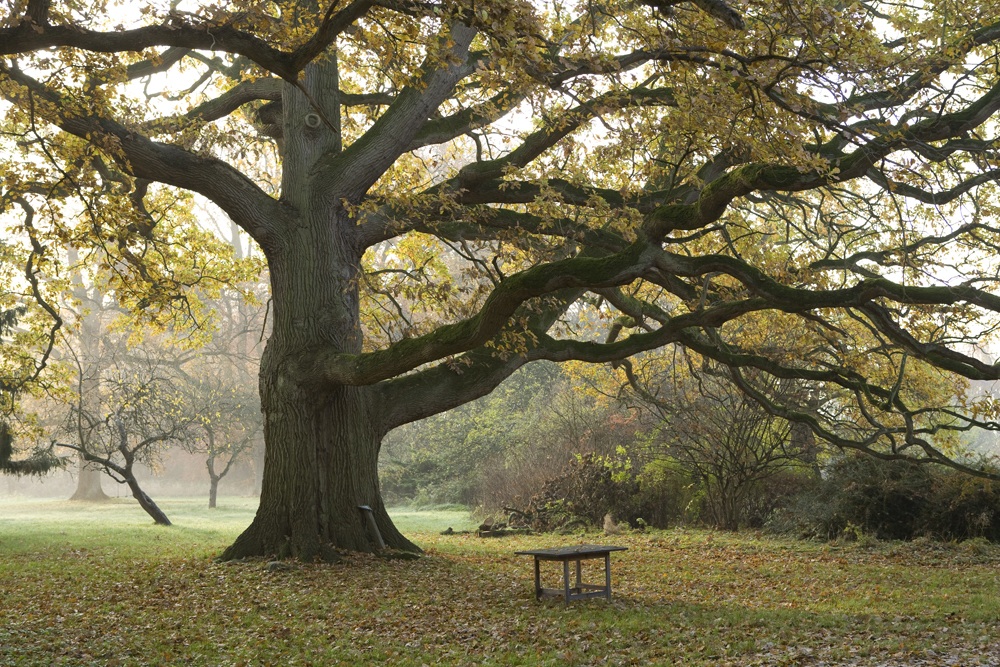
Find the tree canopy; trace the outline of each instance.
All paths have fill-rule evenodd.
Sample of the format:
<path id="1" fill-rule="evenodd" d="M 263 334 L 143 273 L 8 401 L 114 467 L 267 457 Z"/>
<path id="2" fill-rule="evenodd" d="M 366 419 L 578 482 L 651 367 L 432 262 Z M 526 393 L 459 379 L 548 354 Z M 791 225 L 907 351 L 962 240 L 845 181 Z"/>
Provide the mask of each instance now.
<path id="1" fill-rule="evenodd" d="M 715 0 L 615 2 L 399 2 L 392 0 L 209 3 L 19 0 L 0 22 L 0 93 L 4 98 L 3 203 L 11 213 L 11 234 L 36 251 L 38 271 L 60 275 L 57 247 L 74 244 L 120 299 L 156 323 L 205 317 L 196 291 L 238 279 L 223 244 L 198 223 L 194 201 L 210 201 L 258 244 L 267 260 L 274 324 L 260 373 L 268 460 L 258 518 L 226 556 L 272 553 L 312 556 L 370 545 L 354 507 L 370 504 L 388 545 L 411 548 L 382 511 L 374 470 L 381 438 L 393 428 L 485 395 L 517 368 L 533 360 L 610 362 L 676 343 L 729 368 L 736 383 L 771 413 L 799 423 L 837 446 L 966 466 L 942 445 L 942 432 L 997 425 L 993 399 L 965 400 L 963 381 L 998 379 L 1000 370 L 976 350 L 995 333 L 998 312 L 996 111 L 1000 106 L 1000 6 L 995 2 L 863 3 L 817 0 L 791 4 Z M 788 402 L 769 392 L 767 378 L 797 379 L 823 401 Z M 799 342 L 794 354 L 769 340 L 761 320 L 776 321 Z M 942 380 L 956 389 L 946 401 L 921 387 Z"/>

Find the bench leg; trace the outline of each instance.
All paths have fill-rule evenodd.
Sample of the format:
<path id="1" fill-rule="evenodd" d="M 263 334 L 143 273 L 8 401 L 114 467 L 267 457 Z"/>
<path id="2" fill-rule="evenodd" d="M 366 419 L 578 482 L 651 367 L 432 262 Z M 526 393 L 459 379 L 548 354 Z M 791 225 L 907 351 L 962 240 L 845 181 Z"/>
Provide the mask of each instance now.
<path id="1" fill-rule="evenodd" d="M 610 553 L 605 553 L 605 595 L 606 599 L 610 600 L 611 596 L 611 581 L 610 558 Z"/>
<path id="2" fill-rule="evenodd" d="M 569 561 L 564 559 L 563 563 L 564 567 L 564 600 L 567 607 L 570 600 L 570 584 Z"/>
<path id="3" fill-rule="evenodd" d="M 540 560 L 536 557 L 534 559 L 534 576 L 535 586 L 536 600 L 540 599 L 542 595 L 542 588 L 540 582 Z"/>

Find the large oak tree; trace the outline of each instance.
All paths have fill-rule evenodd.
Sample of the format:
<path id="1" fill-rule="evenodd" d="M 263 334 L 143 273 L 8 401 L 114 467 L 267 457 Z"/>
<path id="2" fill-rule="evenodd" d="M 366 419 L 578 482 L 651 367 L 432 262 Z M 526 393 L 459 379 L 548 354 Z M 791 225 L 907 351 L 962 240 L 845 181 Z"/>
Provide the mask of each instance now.
<path id="1" fill-rule="evenodd" d="M 934 434 L 993 423 L 990 403 L 931 405 L 916 401 L 907 360 L 919 359 L 937 372 L 975 380 L 1000 376 L 967 345 L 991 333 L 999 310 L 995 179 L 999 176 L 994 115 L 1000 104 L 997 2 L 858 3 L 816 0 L 793 3 L 655 0 L 595 2 L 313 0 L 212 3 L 18 0 L 0 21 L 0 91 L 6 100 L 3 202 L 29 202 L 46 215 L 21 229 L 24 238 L 48 248 L 45 270 L 57 274 L 56 243 L 74 244 L 111 276 L 107 289 L 154 320 L 199 313 L 187 290 L 219 279 L 192 220 L 183 218 L 192 192 L 213 203 L 260 246 L 268 263 L 273 328 L 259 373 L 267 452 L 260 508 L 225 558 L 276 554 L 310 558 L 375 547 L 357 506 L 368 505 L 388 546 L 415 549 L 393 526 L 380 500 L 376 466 L 381 439 L 392 429 L 482 396 L 531 360 L 608 362 L 674 343 L 733 368 L 738 383 L 773 413 L 800 422 L 839 446 L 952 463 Z M 746 332 L 756 316 L 780 312 L 809 353 L 793 357 Z M 769 375 L 822 386 L 825 405 L 788 405 L 747 378 Z"/>

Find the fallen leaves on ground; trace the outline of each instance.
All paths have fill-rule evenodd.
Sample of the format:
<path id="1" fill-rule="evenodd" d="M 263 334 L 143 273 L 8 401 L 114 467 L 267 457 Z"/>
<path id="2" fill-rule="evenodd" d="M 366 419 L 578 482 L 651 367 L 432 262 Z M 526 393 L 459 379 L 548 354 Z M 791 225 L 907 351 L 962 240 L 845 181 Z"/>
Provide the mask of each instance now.
<path id="1" fill-rule="evenodd" d="M 901 665 L 1000 665 L 998 546 L 886 543 L 874 546 L 831 545 L 685 530 L 617 535 L 612 541 L 629 549 L 612 555 L 614 599 L 564 603 L 534 600 L 531 559 L 513 554 L 517 550 L 605 540 L 597 535 L 517 537 L 487 540 L 471 536 L 417 535 L 428 555 L 415 562 L 352 554 L 336 565 L 300 564 L 270 572 L 263 561 L 219 564 L 206 557 L 157 556 L 156 551 L 123 555 L 112 550 L 54 547 L 50 553 L 7 553 L 0 564 L 0 665 L 404 665 Z M 603 580 L 602 561 L 584 563 L 585 579 Z M 543 577 L 550 586 L 558 585 L 561 567 L 543 563 Z"/>

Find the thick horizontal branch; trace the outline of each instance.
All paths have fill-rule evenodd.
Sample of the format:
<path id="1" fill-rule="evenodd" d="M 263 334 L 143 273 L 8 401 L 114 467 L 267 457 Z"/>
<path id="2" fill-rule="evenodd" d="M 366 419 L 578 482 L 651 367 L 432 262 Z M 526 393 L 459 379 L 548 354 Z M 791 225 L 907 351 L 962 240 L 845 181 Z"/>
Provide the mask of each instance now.
<path id="1" fill-rule="evenodd" d="M 449 360 L 443 361 L 435 366 L 382 383 L 379 394 L 382 407 L 380 411 L 386 430 L 443 412 L 488 394 L 504 380 L 529 361 L 527 357 L 515 354 L 504 356 L 497 355 L 494 350 L 480 348 Z"/>
<path id="2" fill-rule="evenodd" d="M 627 284 L 634 280 L 653 263 L 654 257 L 659 251 L 644 244 L 635 244 L 625 251 L 604 258 L 576 257 L 534 267 L 508 277 L 495 288 L 477 315 L 464 321 L 443 326 L 430 334 L 401 341 L 384 350 L 357 355 L 340 354 L 319 350 L 300 359 L 298 369 L 306 384 L 372 384 L 410 371 L 422 365 L 473 349 L 494 338 L 522 304 L 530 299 L 571 288 L 588 288 Z"/>
<path id="3" fill-rule="evenodd" d="M 520 367 L 532 360 L 531 356 L 504 350 L 502 343 L 494 346 L 484 346 L 400 377 L 379 383 L 378 396 L 382 405 L 383 425 L 386 432 L 400 425 L 443 412 L 485 395 L 491 391 Z M 543 304 L 536 302 L 521 307 L 516 315 L 521 329 L 518 333 L 529 346 L 553 326 L 582 295 L 583 290 L 568 289 L 547 296 Z"/>
<path id="4" fill-rule="evenodd" d="M 699 327 L 716 327 L 751 312 L 774 309 L 803 315 L 815 310 L 854 308 L 870 314 L 872 323 L 887 335 L 898 335 L 891 323 L 881 322 L 873 313 L 879 312 L 878 300 L 887 299 L 903 304 L 946 305 L 969 303 L 1000 313 L 1000 297 L 968 287 L 916 287 L 900 285 L 884 279 L 864 280 L 851 287 L 833 290 L 819 290 L 789 287 L 775 282 L 758 270 L 732 257 L 720 256 L 694 258 L 648 251 L 649 246 L 637 244 L 629 251 L 603 259 L 575 258 L 530 269 L 507 279 L 494 291 L 478 316 L 422 337 L 397 343 L 389 349 L 357 356 L 316 354 L 302 361 L 302 371 L 316 383 L 369 384 L 410 371 L 418 366 L 475 348 L 494 337 L 517 308 L 528 299 L 562 288 L 575 287 L 599 288 L 626 284 L 640 277 L 651 265 L 679 276 L 701 276 L 721 272 L 742 281 L 755 296 L 742 300 L 715 303 L 672 318 L 653 331 L 636 333 L 620 341 L 605 343 L 553 339 L 538 331 L 539 343 L 530 358 L 564 361 L 572 359 L 594 362 L 612 361 L 684 339 L 683 330 Z M 1000 368 L 933 346 L 909 345 L 928 362 L 975 379 L 999 379 Z M 844 382 L 841 375 L 812 372 L 808 379 Z M 857 389 L 857 379 L 847 384 Z"/>
<path id="5" fill-rule="evenodd" d="M 167 49 L 155 58 L 132 64 L 127 67 L 126 76 L 128 80 L 132 80 L 143 77 L 166 71 L 190 52 L 189 49 L 175 47 Z"/>
<path id="6" fill-rule="evenodd" d="M 851 392 L 865 396 L 869 402 L 888 408 L 894 399 L 892 391 L 871 382 L 857 371 L 845 368 L 833 369 L 820 369 L 801 366 L 794 367 L 783 364 L 763 355 L 722 344 L 717 340 L 711 340 L 694 327 L 681 332 L 677 342 L 703 356 L 714 360 L 730 368 L 754 368 L 764 372 L 773 377 L 788 380 L 798 380 L 839 386 Z M 897 407 L 905 407 L 898 403 Z"/>
<path id="7" fill-rule="evenodd" d="M 264 78 L 250 81 L 243 81 L 218 97 L 201 104 L 185 114 L 187 118 L 198 119 L 205 121 L 212 121 L 225 117 L 247 103 L 260 100 L 276 101 L 281 99 L 282 82 L 278 79 Z"/>
<path id="8" fill-rule="evenodd" d="M 601 62 L 596 62 L 592 59 L 586 60 L 577 60 L 559 55 L 558 50 L 554 51 L 549 58 L 553 66 L 550 72 L 531 72 L 533 77 L 550 88 L 559 89 L 572 80 L 577 78 L 598 75 L 619 74 L 642 66 L 649 62 L 665 58 L 664 54 L 643 49 L 639 49 L 632 52 L 618 55 Z"/>
<path id="9" fill-rule="evenodd" d="M 562 178 L 547 178 L 544 183 L 516 180 L 507 178 L 478 182 L 470 187 L 455 194 L 456 203 L 464 205 L 487 204 L 532 204 L 540 197 L 557 196 L 562 203 L 583 207 L 608 206 L 613 209 L 631 208 L 643 214 L 651 214 L 663 207 L 665 202 L 683 199 L 687 196 L 688 188 L 649 190 L 627 195 L 618 190 L 570 181 Z M 432 192 L 455 185 L 450 183 L 434 188 Z"/>
<path id="10" fill-rule="evenodd" d="M 866 279 L 851 287 L 834 290 L 817 290 L 791 287 L 779 284 L 758 270 L 734 258 L 723 256 L 691 258 L 663 253 L 660 266 L 668 266 L 676 275 L 701 276 L 717 272 L 729 275 L 741 281 L 752 293 L 765 300 L 775 309 L 791 313 L 803 313 L 816 310 L 854 308 L 864 313 L 875 328 L 898 344 L 932 365 L 973 380 L 1000 380 L 1000 365 L 992 365 L 939 344 L 919 341 L 896 322 L 879 302 L 886 299 L 899 304 L 946 306 L 969 304 L 1000 314 L 1000 296 L 966 285 L 956 286 L 906 286 L 881 278 Z"/>
<path id="11" fill-rule="evenodd" d="M 363 217 L 362 232 L 360 242 L 365 248 L 408 232 L 421 232 L 452 241 L 480 241 L 495 240 L 505 232 L 516 231 L 525 233 L 523 246 L 529 246 L 532 242 L 528 235 L 536 237 L 541 236 L 566 239 L 587 248 L 598 249 L 608 253 L 621 252 L 630 244 L 624 237 L 608 230 L 595 228 L 571 219 L 544 217 L 524 212 L 488 207 L 475 207 L 450 213 L 435 206 L 431 209 L 397 210 L 387 207 Z"/>
<path id="12" fill-rule="evenodd" d="M 457 192 L 449 190 L 455 186 L 454 180 L 423 191 L 422 196 L 446 196 L 455 204 L 474 209 L 456 212 L 449 209 L 442 213 L 439 204 L 427 209 L 397 210 L 388 205 L 359 217 L 358 236 L 360 247 L 365 248 L 411 231 L 423 231 L 448 238 L 483 239 L 490 238 L 491 229 L 500 230 L 509 229 L 506 223 L 520 217 L 524 224 L 517 226 L 536 233 L 544 233 L 545 218 L 490 207 L 490 211 L 506 211 L 494 214 L 495 220 L 483 221 L 478 207 L 483 204 L 512 205 L 534 204 L 541 196 L 557 196 L 564 204 L 591 209 L 604 205 L 616 210 L 633 209 L 641 213 L 655 212 L 663 201 L 675 195 L 673 191 L 648 191 L 633 197 L 626 197 L 618 190 L 584 185 L 557 178 L 545 180 L 544 186 L 537 182 L 496 179 L 473 184 L 469 189 Z M 554 220 L 550 222 L 558 229 L 561 224 L 568 230 L 575 227 L 579 233 L 576 239 L 580 244 L 618 252 L 628 244 L 623 237 L 607 230 L 561 220 Z"/>
<path id="13" fill-rule="evenodd" d="M 0 29 L 0 55 L 17 55 L 51 48 L 68 47 L 103 53 L 136 52 L 159 46 L 224 52 L 243 55 L 266 70 L 290 80 L 295 80 L 299 70 L 295 57 L 272 47 L 264 40 L 224 25 L 192 24 L 172 17 L 167 22 L 124 31 L 94 31 L 74 25 L 42 25 L 24 22 L 13 28 Z"/>
<path id="14" fill-rule="evenodd" d="M 1000 181 L 1000 169 L 996 169 L 980 171 L 950 188 L 939 191 L 930 191 L 905 183 L 889 180 L 884 173 L 876 169 L 870 169 L 866 175 L 869 179 L 887 191 L 930 205 L 941 206 L 953 202 L 976 187 L 986 183 Z"/>
<path id="15" fill-rule="evenodd" d="M 873 383 L 858 372 L 845 369 L 818 371 L 814 369 L 789 367 L 769 358 L 735 349 L 714 337 L 701 335 L 694 330 L 686 330 L 679 342 L 686 347 L 729 368 L 732 380 L 746 394 L 773 415 L 794 422 L 806 425 L 819 437 L 839 447 L 859 450 L 882 458 L 937 462 L 967 472 L 983 475 L 984 471 L 971 468 L 951 459 L 929 442 L 927 438 L 943 430 L 964 430 L 951 424 L 953 411 L 924 408 L 914 411 L 906 407 L 899 398 L 897 386 L 886 388 Z M 744 379 L 740 369 L 749 367 L 762 371 L 771 377 L 839 385 L 857 397 L 903 418 L 903 424 L 887 425 L 874 420 L 862 403 L 857 405 L 868 417 L 869 427 L 852 429 L 853 435 L 844 430 L 827 427 L 815 411 L 777 403 Z M 917 428 L 914 424 L 914 418 L 932 412 L 942 412 L 948 415 L 945 422 Z M 918 458 L 904 451 L 917 446 L 923 454 Z M 904 445 L 900 446 L 896 440 L 902 440 Z"/>
<path id="16" fill-rule="evenodd" d="M 889 299 L 901 304 L 920 305 L 945 305 L 970 304 L 1000 314 L 1000 296 L 966 285 L 952 286 L 920 286 L 902 285 L 884 278 L 871 278 L 860 281 L 853 286 L 834 290 L 820 290 L 787 286 L 776 281 L 758 269 L 734 257 L 719 255 L 689 257 L 665 252 L 658 257 L 657 265 L 661 270 L 678 276 L 697 277 L 717 273 L 726 274 L 740 281 L 751 292 L 768 300 L 774 308 L 793 313 L 819 309 L 856 307 L 871 303 L 878 299 Z"/>
<path id="17" fill-rule="evenodd" d="M 997 82 L 979 98 L 962 110 L 946 114 L 937 115 L 919 122 L 908 128 L 903 127 L 903 145 L 919 150 L 923 148 L 922 144 L 962 137 L 987 122 L 1000 108 L 1000 82 Z M 891 140 L 885 143 L 889 146 L 895 145 Z"/>
<path id="18" fill-rule="evenodd" d="M 0 29 L 0 55 L 17 55 L 51 48 L 68 47 L 103 53 L 139 52 L 152 47 L 163 46 L 187 50 L 193 49 L 242 55 L 266 70 L 286 80 L 295 82 L 303 68 L 327 49 L 341 33 L 373 7 L 371 0 L 356 0 L 338 12 L 334 11 L 338 3 L 333 3 L 315 32 L 307 41 L 293 51 L 285 52 L 273 47 L 265 40 L 250 33 L 236 29 L 230 23 L 201 20 L 199 16 L 173 11 L 163 23 L 122 31 L 95 31 L 73 24 L 53 25 L 48 22 L 48 10 L 31 10 L 17 26 Z"/>
<path id="19" fill-rule="evenodd" d="M 793 167 L 780 165 L 748 164 L 731 170 L 706 186 L 693 203 L 677 204 L 667 204 L 656 209 L 647 217 L 642 232 L 652 242 L 660 243 L 672 231 L 701 229 L 718 220 L 734 199 L 759 191 L 774 190 L 803 190 L 817 187 L 827 182 L 824 177 L 811 173 L 804 173 Z"/>
<path id="20" fill-rule="evenodd" d="M 889 312 L 878 303 L 886 298 L 899 304 L 922 305 L 942 305 L 971 304 L 1000 314 L 1000 298 L 990 293 L 967 286 L 906 286 L 881 278 L 864 280 L 851 287 L 834 290 L 819 290 L 791 287 L 777 283 L 758 270 L 735 258 L 722 256 L 692 258 L 664 253 L 658 259 L 658 266 L 678 276 L 695 277 L 723 273 L 739 280 L 756 296 L 745 301 L 711 306 L 708 317 L 701 315 L 701 311 L 669 319 L 669 327 L 676 327 L 679 321 L 685 329 L 692 326 L 684 317 L 690 317 L 701 326 L 717 326 L 732 318 L 755 310 L 773 309 L 791 313 L 806 314 L 816 310 L 853 308 L 865 313 L 874 327 L 901 346 L 931 364 L 973 380 L 1000 380 L 1000 366 L 987 363 L 951 349 L 944 345 L 919 341 L 890 317 Z M 577 343 L 566 341 L 558 343 L 566 358 L 546 357 L 555 360 L 577 359 L 587 361 L 612 361 L 622 350 L 593 343 Z M 833 382 L 858 389 L 859 375 L 846 384 L 840 375 L 811 372 L 804 379 Z M 635 346 L 637 351 L 645 348 L 644 336 L 662 336 L 665 325 L 655 334 L 637 334 L 615 345 L 622 347 Z M 693 345 L 690 340 L 677 338 L 666 341 Z M 779 374 L 774 368 L 769 368 L 769 372 Z M 748 358 L 741 361 L 744 365 L 749 363 Z"/>
<path id="21" fill-rule="evenodd" d="M 1000 380 L 1000 365 L 986 363 L 979 359 L 959 352 L 941 344 L 920 341 L 898 324 L 890 315 L 886 309 L 872 303 L 859 308 L 877 328 L 883 334 L 902 348 L 911 352 L 923 360 L 939 368 L 973 380 Z"/>
<path id="22" fill-rule="evenodd" d="M 623 338 L 608 342 L 585 341 L 569 339 L 557 339 L 547 335 L 540 335 L 538 343 L 529 353 L 530 360 L 569 361 L 584 361 L 590 363 L 599 363 L 619 361 L 637 354 L 682 341 L 686 330 L 704 327 L 715 327 L 753 312 L 770 309 L 767 303 L 763 298 L 717 304 L 695 312 L 685 313 L 671 318 L 657 329 L 632 333 Z"/>
<path id="23" fill-rule="evenodd" d="M 277 232 L 285 216 L 282 206 L 238 170 L 222 160 L 192 153 L 176 146 L 156 142 L 112 120 L 77 112 L 62 103 L 58 95 L 19 70 L 2 67 L 0 71 L 25 88 L 10 101 L 33 111 L 50 123 L 93 144 L 115 161 L 124 172 L 138 178 L 166 184 L 200 193 L 218 205 L 262 246 L 267 247 Z"/>

